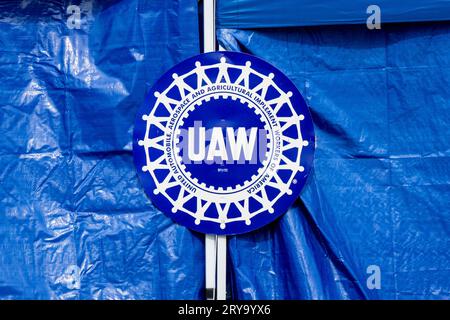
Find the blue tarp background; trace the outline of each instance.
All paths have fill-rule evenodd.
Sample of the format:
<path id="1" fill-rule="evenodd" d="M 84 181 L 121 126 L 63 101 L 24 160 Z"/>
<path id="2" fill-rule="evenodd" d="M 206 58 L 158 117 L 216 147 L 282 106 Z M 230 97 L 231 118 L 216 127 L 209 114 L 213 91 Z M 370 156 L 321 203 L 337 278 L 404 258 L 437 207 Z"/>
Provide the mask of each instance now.
<path id="1" fill-rule="evenodd" d="M 364 26 L 309 27 L 261 31 L 221 29 L 219 33 L 220 42 L 227 49 L 251 53 L 273 63 L 292 79 L 309 103 L 315 126 L 317 142 L 313 177 L 306 186 L 297 205 L 274 226 L 257 234 L 234 238 L 230 244 L 236 275 L 237 295 L 241 298 L 283 298 L 344 299 L 349 298 L 394 299 L 450 299 L 450 53 L 450 23 L 384 25 L 381 30 L 369 30 Z M 381 271 L 381 290 L 369 290 L 366 284 L 368 276 L 367 267 L 377 265 Z"/>
<path id="2" fill-rule="evenodd" d="M 5 1 L 0 3 L 0 245 L 0 299 L 195 299 L 203 297 L 204 277 L 203 236 L 176 225 L 151 205 L 137 179 L 132 160 L 131 143 L 134 115 L 153 82 L 172 65 L 200 51 L 196 0 L 108 1 L 83 1 L 81 30 L 68 30 L 66 8 L 72 1 Z M 450 23 L 431 23 L 383 25 L 381 30 L 368 31 L 364 25 L 256 30 L 219 29 L 219 40 L 227 49 L 250 52 L 274 64 L 292 79 L 310 104 L 317 136 L 315 170 L 299 200 L 280 220 L 254 233 L 229 238 L 229 291 L 234 299 L 365 299 L 450 299 L 450 53 Z M 366 284 L 369 265 L 379 266 L 381 271 L 381 290 L 369 290 Z"/>
<path id="3" fill-rule="evenodd" d="M 371 13 L 367 14 L 367 8 L 372 5 L 380 7 L 382 23 L 437 21 L 450 19 L 450 0 L 411 0 L 407 1 L 395 0 L 306 0 L 217 0 L 218 5 L 217 12 L 217 23 L 222 28 L 267 28 L 308 26 L 319 25 L 364 24 Z"/>
<path id="4" fill-rule="evenodd" d="M 197 0 L 156 0 L 150 1 L 82 1 L 81 30 L 68 29 L 66 8 L 76 1 L 18 1 L 0 2 L 0 173 L 0 299 L 133 299 L 198 298 L 202 292 L 204 274 L 202 237 L 174 224 L 160 212 L 156 211 L 145 195 L 135 174 L 131 140 L 135 113 L 153 83 L 174 64 L 199 52 Z"/>

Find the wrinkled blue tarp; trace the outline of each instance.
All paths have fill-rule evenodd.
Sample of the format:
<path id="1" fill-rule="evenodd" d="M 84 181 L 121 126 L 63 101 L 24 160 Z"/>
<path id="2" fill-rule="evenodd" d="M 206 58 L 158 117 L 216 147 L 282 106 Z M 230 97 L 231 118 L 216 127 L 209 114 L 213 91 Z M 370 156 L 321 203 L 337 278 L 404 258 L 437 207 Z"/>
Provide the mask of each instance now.
<path id="1" fill-rule="evenodd" d="M 359 24 L 365 24 L 369 16 L 374 12 L 371 6 L 375 5 L 379 6 L 382 23 L 406 22 L 441 21 L 450 20 L 450 0 L 411 0 L 407 1 L 401 0 L 346 0 L 342 1 L 328 0 L 217 0 L 218 5 L 217 14 L 218 25 L 222 28 L 247 28 L 290 27 L 324 25 Z"/>
<path id="2" fill-rule="evenodd" d="M 150 87 L 162 73 L 178 62 L 199 52 L 197 0 L 100 1 L 18 1 L 0 2 L 0 295 L 1 299 L 49 298 L 114 299 L 196 298 L 201 296 L 204 278 L 202 237 L 174 224 L 151 205 L 137 179 L 132 159 L 131 144 L 134 116 Z M 80 4 L 82 22 L 80 30 L 67 28 L 67 11 L 69 4 Z"/>
<path id="3" fill-rule="evenodd" d="M 236 296 L 240 298 L 371 299 L 450 299 L 450 53 L 450 23 L 385 25 L 380 31 L 370 31 L 364 26 L 317 27 L 251 31 L 223 29 L 219 31 L 220 42 L 227 49 L 249 52 L 271 62 L 291 78 L 307 100 L 314 120 L 317 143 L 314 174 L 301 195 L 301 199 L 279 222 L 255 234 L 233 238 L 230 244 Z M 373 266 L 381 270 L 381 288 L 370 290 L 372 270 Z"/>
<path id="4" fill-rule="evenodd" d="M 0 299 L 48 298 L 61 299 L 156 299 L 161 298 L 194 299 L 203 297 L 204 269 L 203 236 L 176 225 L 151 205 L 136 177 L 131 154 L 131 143 L 134 115 L 154 81 L 173 64 L 199 52 L 197 6 L 196 0 L 108 1 L 82 1 L 82 22 L 80 30 L 68 29 L 66 8 L 77 1 L 0 1 L 0 292 Z M 280 220 L 252 234 L 229 238 L 229 289 L 233 298 L 249 299 L 398 298 L 450 299 L 450 213 L 450 56 L 447 51 L 450 43 L 450 23 L 431 24 L 384 26 L 381 31 L 369 31 L 359 26 L 300 28 L 259 31 L 219 30 L 220 42 L 229 49 L 251 52 L 279 67 L 295 82 L 310 104 L 317 136 L 315 171 L 300 199 Z M 366 284 L 370 264 L 381 269 L 381 290 L 369 290 Z"/>

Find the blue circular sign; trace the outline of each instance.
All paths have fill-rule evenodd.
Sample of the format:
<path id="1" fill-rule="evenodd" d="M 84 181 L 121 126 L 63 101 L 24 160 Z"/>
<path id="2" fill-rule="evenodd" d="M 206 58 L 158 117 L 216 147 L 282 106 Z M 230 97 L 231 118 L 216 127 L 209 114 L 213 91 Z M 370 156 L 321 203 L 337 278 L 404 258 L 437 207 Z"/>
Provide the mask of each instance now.
<path id="1" fill-rule="evenodd" d="M 306 181 L 312 166 L 315 143 L 313 124 L 307 105 L 294 84 L 280 71 L 268 63 L 251 55 L 234 52 L 213 52 L 192 57 L 175 66 L 157 81 L 136 117 L 133 141 L 134 160 L 139 177 L 147 194 L 156 206 L 175 221 L 191 229 L 208 234 L 239 234 L 256 230 L 283 215 L 298 196 Z"/>

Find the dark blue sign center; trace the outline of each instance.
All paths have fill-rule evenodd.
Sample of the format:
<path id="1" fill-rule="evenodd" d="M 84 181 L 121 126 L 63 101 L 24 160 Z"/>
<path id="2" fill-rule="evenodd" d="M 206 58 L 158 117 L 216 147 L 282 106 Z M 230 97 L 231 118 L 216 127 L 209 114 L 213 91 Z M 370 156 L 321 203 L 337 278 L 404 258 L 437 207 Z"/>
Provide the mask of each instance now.
<path id="1" fill-rule="evenodd" d="M 267 133 L 260 117 L 247 103 L 242 103 L 239 99 L 235 100 L 229 98 L 225 99 L 221 97 L 217 99 L 212 98 L 208 101 L 204 101 L 201 106 L 197 107 L 187 115 L 182 126 L 179 146 L 181 151 L 180 155 L 187 170 L 191 175 L 191 179 L 197 179 L 199 183 L 204 183 L 208 186 L 225 188 L 241 185 L 246 180 L 251 180 L 252 176 L 258 174 L 258 169 L 262 168 L 262 162 L 267 158 Z"/>

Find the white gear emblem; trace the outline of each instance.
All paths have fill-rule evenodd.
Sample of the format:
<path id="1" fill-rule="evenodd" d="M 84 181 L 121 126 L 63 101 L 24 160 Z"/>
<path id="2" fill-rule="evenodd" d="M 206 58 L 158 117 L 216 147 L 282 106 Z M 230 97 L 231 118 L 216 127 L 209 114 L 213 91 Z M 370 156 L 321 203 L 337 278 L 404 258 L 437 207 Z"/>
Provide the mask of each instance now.
<path id="1" fill-rule="evenodd" d="M 153 92 L 156 102 L 151 110 L 141 117 L 146 124 L 145 136 L 138 137 L 137 143 L 145 152 L 145 165 L 138 169 L 142 170 L 142 174 L 150 175 L 155 185 L 154 195 L 162 195 L 171 203 L 173 215 L 186 214 L 192 217 L 198 226 L 207 221 L 218 224 L 222 230 L 226 230 L 228 224 L 238 221 L 244 222 L 248 226 L 252 224 L 252 219 L 263 212 L 274 213 L 274 204 L 283 196 L 292 194 L 292 186 L 297 183 L 296 175 L 306 169 L 302 164 L 302 151 L 310 145 L 302 136 L 302 125 L 305 115 L 297 112 L 291 101 L 292 91 L 285 92 L 277 85 L 274 73 L 263 74 L 253 69 L 250 60 L 241 65 L 232 64 L 224 56 L 219 61 L 208 65 L 195 61 L 190 71 L 184 74 L 173 74 L 171 83 L 162 92 Z M 250 178 L 237 184 L 224 188 L 205 183 L 190 173 L 180 155 L 180 129 L 193 111 L 204 106 L 211 99 L 217 99 L 238 101 L 250 109 L 260 119 L 267 134 L 267 151 L 261 166 Z M 214 206 L 218 216 L 205 215 L 205 211 Z M 232 206 L 239 214 L 228 215 Z M 231 80 L 230 71 L 234 74 L 234 80 Z M 159 135 L 151 134 L 158 131 Z M 255 202 L 259 205 L 249 205 Z"/>

